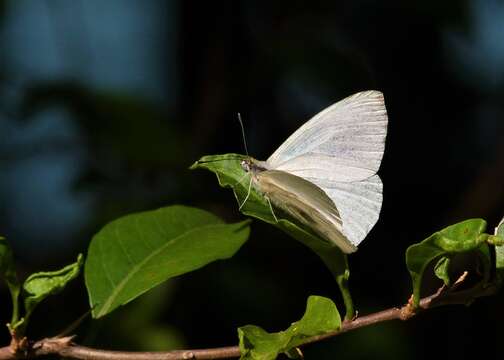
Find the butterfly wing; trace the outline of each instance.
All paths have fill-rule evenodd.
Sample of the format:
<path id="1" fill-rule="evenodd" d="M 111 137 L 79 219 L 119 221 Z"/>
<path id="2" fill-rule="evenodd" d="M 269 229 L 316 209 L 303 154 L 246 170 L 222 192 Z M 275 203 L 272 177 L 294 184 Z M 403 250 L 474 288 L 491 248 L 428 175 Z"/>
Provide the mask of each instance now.
<path id="1" fill-rule="evenodd" d="M 319 113 L 303 125 L 286 140 L 267 160 L 270 169 L 281 170 L 304 178 L 310 181 L 314 179 L 328 179 L 336 181 L 355 181 L 365 179 L 375 174 L 380 165 L 383 154 L 387 127 L 387 116 L 382 92 L 372 90 L 355 94 L 342 100 Z"/>
<path id="2" fill-rule="evenodd" d="M 357 246 L 364 238 L 378 220 L 382 201 L 382 183 L 376 173 L 379 168 L 383 154 L 388 120 L 382 92 L 376 91 L 365 91 L 353 95 L 342 100 L 319 113 L 298 129 L 275 151 L 267 161 L 269 168 L 286 172 L 301 177 L 317 186 L 336 204 L 342 223 L 339 230 L 353 246 Z"/>
<path id="3" fill-rule="evenodd" d="M 280 208 L 297 220 L 311 229 L 321 237 L 338 246 L 343 252 L 348 253 L 356 251 L 356 247 L 352 243 L 342 232 L 342 221 L 339 213 L 334 203 L 323 190 L 312 183 L 301 178 L 282 171 L 271 170 L 257 172 L 254 177 L 254 182 L 260 192 L 264 193 L 276 207 Z"/>
<path id="4" fill-rule="evenodd" d="M 377 221 L 380 213 L 382 202 L 382 183 L 378 175 L 374 175 L 366 179 L 360 181 L 346 182 L 339 182 L 321 179 L 316 179 L 312 181 L 314 185 L 318 186 L 331 199 L 337 204 L 342 223 L 341 231 L 345 236 L 354 246 L 358 246 L 360 242 L 364 239 Z"/>

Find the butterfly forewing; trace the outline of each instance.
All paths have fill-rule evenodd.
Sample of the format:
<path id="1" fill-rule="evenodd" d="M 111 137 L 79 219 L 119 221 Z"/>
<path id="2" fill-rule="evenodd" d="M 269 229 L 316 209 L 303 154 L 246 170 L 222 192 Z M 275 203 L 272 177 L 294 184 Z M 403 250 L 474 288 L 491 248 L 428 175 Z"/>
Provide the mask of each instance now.
<path id="1" fill-rule="evenodd" d="M 307 122 L 289 137 L 267 160 L 268 165 L 273 169 L 285 171 L 312 181 L 308 178 L 330 179 L 336 181 L 358 181 L 374 175 L 378 169 L 383 155 L 387 126 L 387 116 L 382 92 L 372 90 L 358 93 L 344 99 L 322 111 Z"/>

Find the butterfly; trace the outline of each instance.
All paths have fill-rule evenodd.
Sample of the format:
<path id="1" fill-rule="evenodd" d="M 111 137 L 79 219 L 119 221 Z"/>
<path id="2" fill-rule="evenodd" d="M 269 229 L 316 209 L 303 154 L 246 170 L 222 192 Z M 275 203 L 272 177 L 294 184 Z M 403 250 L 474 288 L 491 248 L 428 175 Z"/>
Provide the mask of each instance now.
<path id="1" fill-rule="evenodd" d="M 279 208 L 310 229 L 323 239 L 337 246 L 345 253 L 353 253 L 378 220 L 382 203 L 382 183 L 377 173 L 380 166 L 384 151 L 388 120 L 383 95 L 380 91 L 371 90 L 354 94 L 330 106 L 313 117 L 296 131 L 265 161 L 260 161 L 250 158 L 241 161 L 241 168 L 250 175 L 249 191 L 241 206 L 247 201 L 252 186 L 265 197 L 275 218 L 273 206 Z"/>

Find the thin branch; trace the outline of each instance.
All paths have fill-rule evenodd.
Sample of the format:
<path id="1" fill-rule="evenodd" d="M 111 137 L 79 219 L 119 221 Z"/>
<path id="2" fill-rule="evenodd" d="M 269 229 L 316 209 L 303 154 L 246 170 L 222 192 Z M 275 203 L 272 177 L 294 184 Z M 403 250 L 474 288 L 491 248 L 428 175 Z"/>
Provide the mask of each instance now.
<path id="1" fill-rule="evenodd" d="M 45 355 L 56 355 L 67 358 L 87 360 L 170 360 L 201 359 L 215 359 L 238 358 L 241 354 L 238 346 L 204 349 L 170 351 L 166 352 L 130 352 L 102 350 L 81 346 L 72 342 L 73 337 L 53 338 L 43 339 L 35 343 L 25 352 L 14 353 L 10 346 L 0 348 L 0 360 L 33 358 Z M 494 294 L 498 288 L 494 285 L 480 284 L 467 290 L 455 291 L 466 278 L 466 272 L 450 287 L 443 286 L 435 294 L 421 299 L 419 309 L 413 308 L 412 298 L 401 308 L 396 307 L 360 317 L 350 321 L 344 321 L 339 330 L 311 337 L 305 344 L 313 343 L 345 333 L 363 327 L 392 320 L 408 320 L 416 315 L 421 311 L 440 306 L 451 304 L 462 304 L 466 305 L 472 302 L 475 298 Z"/>
<path id="2" fill-rule="evenodd" d="M 236 358 L 240 356 L 240 351 L 238 346 L 229 346 L 231 347 L 191 350 L 187 350 L 164 352 L 135 352 L 105 351 L 90 348 L 80 347 L 69 347 L 64 351 L 60 353 L 62 356 L 86 360 L 90 359 L 103 360 L 141 360 L 145 359 L 160 360 L 198 359 L 215 359 Z"/>

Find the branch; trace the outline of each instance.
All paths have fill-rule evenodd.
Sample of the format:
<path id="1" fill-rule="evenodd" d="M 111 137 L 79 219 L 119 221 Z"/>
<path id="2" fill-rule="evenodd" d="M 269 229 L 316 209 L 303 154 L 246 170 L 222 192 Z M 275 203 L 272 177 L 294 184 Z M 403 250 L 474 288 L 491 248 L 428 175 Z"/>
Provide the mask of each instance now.
<path id="1" fill-rule="evenodd" d="M 207 349 L 181 350 L 162 352 L 130 352 L 102 350 L 81 346 L 72 342 L 73 337 L 57 337 L 44 339 L 36 342 L 24 351 L 15 352 L 11 346 L 0 348 L 0 360 L 22 359 L 33 358 L 45 355 L 56 355 L 67 358 L 87 360 L 162 360 L 213 359 L 239 358 L 240 354 L 239 346 L 233 346 Z M 479 284 L 467 290 L 455 291 L 466 278 L 466 272 L 450 287 L 443 286 L 435 294 L 421 299 L 419 308 L 415 309 L 411 298 L 401 309 L 396 307 L 360 317 L 350 321 L 344 321 L 339 330 L 308 338 L 305 344 L 313 343 L 345 333 L 363 327 L 391 320 L 408 320 L 422 311 L 439 306 L 457 304 L 470 304 L 475 298 L 494 294 L 497 290 L 496 285 Z"/>

